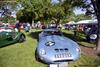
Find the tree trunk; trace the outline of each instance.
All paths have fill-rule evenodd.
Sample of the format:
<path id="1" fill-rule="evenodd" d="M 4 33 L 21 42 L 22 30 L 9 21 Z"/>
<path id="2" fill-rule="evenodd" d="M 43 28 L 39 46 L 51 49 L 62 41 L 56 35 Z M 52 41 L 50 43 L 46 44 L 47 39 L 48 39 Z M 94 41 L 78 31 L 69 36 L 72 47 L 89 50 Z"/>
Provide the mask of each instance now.
<path id="1" fill-rule="evenodd" d="M 60 22 L 60 19 L 58 18 L 56 22 L 56 26 L 57 28 Z"/>
<path id="2" fill-rule="evenodd" d="M 100 0 L 96 0 L 97 11 L 97 15 L 98 25 L 98 32 L 97 35 L 98 33 L 97 45 L 97 54 L 100 55 Z"/>

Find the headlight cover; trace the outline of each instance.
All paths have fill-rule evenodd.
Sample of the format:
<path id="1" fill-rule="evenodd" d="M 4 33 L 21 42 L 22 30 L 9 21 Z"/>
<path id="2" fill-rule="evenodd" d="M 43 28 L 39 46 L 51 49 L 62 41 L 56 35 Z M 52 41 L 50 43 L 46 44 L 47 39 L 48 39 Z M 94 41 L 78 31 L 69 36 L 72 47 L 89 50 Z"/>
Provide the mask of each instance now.
<path id="1" fill-rule="evenodd" d="M 45 55 L 46 53 L 47 52 L 43 49 L 41 49 L 40 52 L 41 55 Z"/>
<path id="2" fill-rule="evenodd" d="M 81 52 L 80 48 L 76 48 L 77 53 L 78 52 Z"/>
<path id="3" fill-rule="evenodd" d="M 50 41 L 45 44 L 47 46 L 51 46 L 55 45 L 55 42 Z"/>

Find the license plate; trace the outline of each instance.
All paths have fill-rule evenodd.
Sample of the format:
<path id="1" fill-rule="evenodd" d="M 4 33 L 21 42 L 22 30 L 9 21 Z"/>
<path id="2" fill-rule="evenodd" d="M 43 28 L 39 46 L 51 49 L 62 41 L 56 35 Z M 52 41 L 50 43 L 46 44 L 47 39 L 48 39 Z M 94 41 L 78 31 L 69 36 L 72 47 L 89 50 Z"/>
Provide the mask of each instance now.
<path id="1" fill-rule="evenodd" d="M 64 58 L 71 57 L 71 54 L 69 53 L 65 53 L 61 54 L 57 54 L 56 53 L 55 58 Z"/>
<path id="2" fill-rule="evenodd" d="M 58 65 L 56 64 L 50 64 L 49 67 L 58 67 Z"/>

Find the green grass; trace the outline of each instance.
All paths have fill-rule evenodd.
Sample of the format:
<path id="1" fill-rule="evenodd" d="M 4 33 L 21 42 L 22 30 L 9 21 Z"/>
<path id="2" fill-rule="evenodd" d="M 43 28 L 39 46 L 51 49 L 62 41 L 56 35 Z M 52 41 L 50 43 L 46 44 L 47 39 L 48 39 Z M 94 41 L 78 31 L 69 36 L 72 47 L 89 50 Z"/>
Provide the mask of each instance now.
<path id="1" fill-rule="evenodd" d="M 80 59 L 73 63 L 71 63 L 70 62 L 69 67 L 75 67 L 73 66 L 80 67 L 95 67 L 100 66 L 100 59 L 90 57 L 83 54 L 82 53 Z"/>
<path id="2" fill-rule="evenodd" d="M 63 30 L 65 36 L 71 38 L 73 40 L 78 42 L 80 46 L 81 45 L 87 47 L 93 47 L 97 46 L 93 43 L 91 43 L 87 42 L 84 34 L 80 33 L 78 35 L 75 40 L 74 32 L 72 31 L 67 30 Z"/>
<path id="3" fill-rule="evenodd" d="M 33 34 L 32 32 L 31 34 L 29 33 L 25 33 L 26 37 L 26 41 L 23 43 L 18 43 L 14 44 L 1 48 L 0 49 L 0 67 L 47 67 L 47 65 L 39 62 L 35 60 L 35 51 L 37 44 L 38 36 L 38 32 L 39 34 L 40 30 L 36 31 L 35 29 Z M 69 67 L 73 67 L 75 66 L 79 67 L 83 67 L 79 65 L 92 65 L 92 64 L 96 66 L 91 66 L 92 67 L 98 67 L 95 65 L 100 65 L 100 59 L 96 59 L 91 57 L 86 56 L 83 54 L 82 54 L 80 59 L 78 60 L 74 63 L 69 64 Z M 68 32 L 70 36 L 70 32 L 67 31 L 67 34 Z M 89 67 L 90 67 L 90 66 L 86 66 Z"/>
<path id="4" fill-rule="evenodd" d="M 41 63 L 36 61 L 34 55 L 37 44 L 37 40 L 32 38 L 28 36 L 30 34 L 25 34 L 29 37 L 26 37 L 27 40 L 23 43 L 18 43 L 11 45 L 1 48 L 0 49 L 0 67 L 44 67 L 47 66 Z"/>

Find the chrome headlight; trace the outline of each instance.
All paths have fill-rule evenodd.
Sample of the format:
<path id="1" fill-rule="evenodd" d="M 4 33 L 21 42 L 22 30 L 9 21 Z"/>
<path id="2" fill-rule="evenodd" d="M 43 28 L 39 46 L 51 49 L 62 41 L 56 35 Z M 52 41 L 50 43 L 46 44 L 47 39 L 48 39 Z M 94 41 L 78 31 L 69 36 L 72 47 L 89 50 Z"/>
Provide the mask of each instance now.
<path id="1" fill-rule="evenodd" d="M 46 53 L 47 52 L 43 49 L 41 49 L 40 52 L 41 55 L 45 55 Z"/>
<path id="2" fill-rule="evenodd" d="M 80 48 L 76 48 L 77 53 L 78 52 L 81 52 Z"/>
<path id="3" fill-rule="evenodd" d="M 50 41 L 45 44 L 47 46 L 51 46 L 55 45 L 55 42 Z"/>

